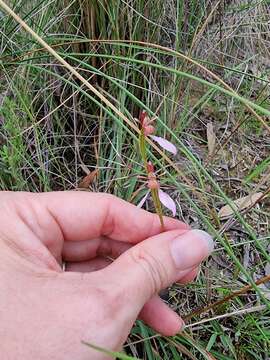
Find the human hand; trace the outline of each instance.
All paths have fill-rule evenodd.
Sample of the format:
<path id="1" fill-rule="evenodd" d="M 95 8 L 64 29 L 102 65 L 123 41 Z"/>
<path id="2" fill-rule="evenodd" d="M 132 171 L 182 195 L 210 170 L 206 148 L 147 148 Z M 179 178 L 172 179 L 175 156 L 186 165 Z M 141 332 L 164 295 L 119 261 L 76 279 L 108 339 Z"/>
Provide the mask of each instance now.
<path id="1" fill-rule="evenodd" d="M 167 335 L 174 335 L 181 329 L 183 322 L 180 317 L 165 305 L 157 295 L 159 291 L 176 281 L 186 283 L 195 277 L 200 263 L 212 250 L 213 242 L 207 234 L 198 230 L 190 230 L 188 226 L 181 222 L 170 218 L 164 218 L 165 231 L 161 233 L 158 216 L 147 212 L 110 195 L 79 192 L 59 192 L 38 194 L 2 192 L 0 198 L 0 336 L 1 340 L 0 357 L 8 360 L 27 359 L 47 360 L 52 359 L 62 360 L 107 359 L 105 355 L 90 349 L 82 344 L 82 340 L 110 350 L 120 350 L 128 335 L 134 322 L 138 316 L 160 333 Z M 66 272 L 62 271 L 62 261 L 66 262 Z"/>

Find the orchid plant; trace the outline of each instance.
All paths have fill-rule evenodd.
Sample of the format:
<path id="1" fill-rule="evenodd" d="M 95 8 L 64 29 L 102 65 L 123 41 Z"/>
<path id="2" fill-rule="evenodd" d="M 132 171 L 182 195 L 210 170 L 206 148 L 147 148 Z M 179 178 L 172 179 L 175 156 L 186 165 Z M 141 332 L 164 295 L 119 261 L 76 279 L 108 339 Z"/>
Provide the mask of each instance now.
<path id="1" fill-rule="evenodd" d="M 140 150 L 143 160 L 146 161 L 146 146 L 145 137 L 149 136 L 149 137 L 160 145 L 163 149 L 168 151 L 175 155 L 176 155 L 177 151 L 177 149 L 174 144 L 173 144 L 164 138 L 158 136 L 152 135 L 155 131 L 155 127 L 152 125 L 155 119 L 154 118 L 150 119 L 146 111 L 142 111 L 140 114 L 139 120 L 141 128 L 140 135 Z"/>
<path id="2" fill-rule="evenodd" d="M 139 147 L 141 156 L 144 163 L 144 167 L 147 174 L 147 186 L 149 190 L 137 206 L 142 207 L 149 195 L 151 193 L 155 208 L 157 214 L 158 214 L 162 228 L 164 227 L 162 207 L 161 203 L 171 211 L 173 216 L 177 215 L 176 214 L 176 206 L 174 200 L 166 193 L 160 189 L 160 185 L 158 181 L 156 176 L 154 167 L 152 163 L 147 160 L 146 137 L 150 137 L 154 141 L 159 144 L 159 146 L 175 155 L 177 151 L 176 147 L 172 143 L 165 139 L 161 137 L 153 135 L 155 130 L 153 123 L 155 119 L 150 119 L 148 115 L 145 111 L 141 111 L 139 118 L 140 128 L 139 143 Z"/>

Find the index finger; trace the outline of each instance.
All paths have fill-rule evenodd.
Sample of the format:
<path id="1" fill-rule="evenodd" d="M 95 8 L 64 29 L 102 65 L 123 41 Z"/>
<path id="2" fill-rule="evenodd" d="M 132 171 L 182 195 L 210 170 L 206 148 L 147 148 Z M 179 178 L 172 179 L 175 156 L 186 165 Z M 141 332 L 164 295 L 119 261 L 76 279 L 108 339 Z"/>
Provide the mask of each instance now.
<path id="1" fill-rule="evenodd" d="M 39 194 L 40 200 L 57 222 L 66 241 L 78 241 L 87 240 L 101 236 L 106 236 L 112 239 L 135 244 L 162 231 L 158 216 L 141 209 L 112 195 L 101 193 L 95 193 L 75 192 L 71 191 L 69 192 L 56 192 Z M 172 218 L 164 217 L 164 231 L 179 229 L 189 229 L 189 226 L 182 222 Z"/>

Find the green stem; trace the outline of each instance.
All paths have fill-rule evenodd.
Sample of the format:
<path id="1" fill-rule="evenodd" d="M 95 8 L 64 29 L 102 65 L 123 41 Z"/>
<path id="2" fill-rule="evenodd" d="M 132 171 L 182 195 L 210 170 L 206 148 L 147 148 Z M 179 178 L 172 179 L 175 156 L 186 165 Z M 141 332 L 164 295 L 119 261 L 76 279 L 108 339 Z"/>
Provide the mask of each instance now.
<path id="1" fill-rule="evenodd" d="M 142 128 L 139 137 L 139 147 L 142 159 L 143 159 L 144 165 L 146 171 L 147 173 L 147 160 L 146 147 L 146 143 L 145 138 L 144 131 Z"/>
<path id="2" fill-rule="evenodd" d="M 158 189 L 151 189 L 151 192 L 155 208 L 155 210 L 159 217 L 162 229 L 164 229 L 164 225 L 162 209 L 160 201 L 158 194 Z M 144 130 L 142 127 L 140 134 L 139 135 L 139 147 L 142 159 L 143 159 L 145 170 L 148 175 L 147 163 L 147 159 L 146 144 Z"/>
<path id="3" fill-rule="evenodd" d="M 156 212 L 158 214 L 160 221 L 162 229 L 163 231 L 164 229 L 164 225 L 162 209 L 160 201 L 158 194 L 158 189 L 151 189 L 151 193 L 153 200 Z"/>

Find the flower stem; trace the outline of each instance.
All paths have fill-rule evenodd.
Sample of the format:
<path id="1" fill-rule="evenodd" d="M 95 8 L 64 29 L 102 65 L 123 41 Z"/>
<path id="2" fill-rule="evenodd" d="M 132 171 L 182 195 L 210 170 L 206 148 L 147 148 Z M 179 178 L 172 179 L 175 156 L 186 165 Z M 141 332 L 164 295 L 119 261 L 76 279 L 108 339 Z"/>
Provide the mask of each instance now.
<path id="1" fill-rule="evenodd" d="M 151 189 L 151 193 L 153 200 L 156 212 L 158 214 L 160 221 L 162 230 L 164 230 L 164 223 L 162 209 L 160 201 L 158 194 L 158 189 Z"/>
<path id="2" fill-rule="evenodd" d="M 139 148 L 141 155 L 142 159 L 144 163 L 145 170 L 147 171 L 147 160 L 146 147 L 145 136 L 143 128 L 142 127 L 139 137 Z"/>
<path id="3" fill-rule="evenodd" d="M 147 161 L 147 156 L 145 134 L 144 129 L 142 126 L 139 136 L 139 148 L 140 152 L 144 165 L 144 167 L 148 177 L 148 184 L 151 182 L 154 182 L 155 188 L 151 187 L 148 185 L 150 189 L 151 189 L 151 193 L 154 204 L 155 210 L 160 220 L 162 230 L 164 230 L 164 225 L 162 209 L 161 204 L 159 197 L 158 190 L 159 186 L 155 176 L 154 171 L 153 165 L 151 165 L 149 170 L 149 165 Z"/>

